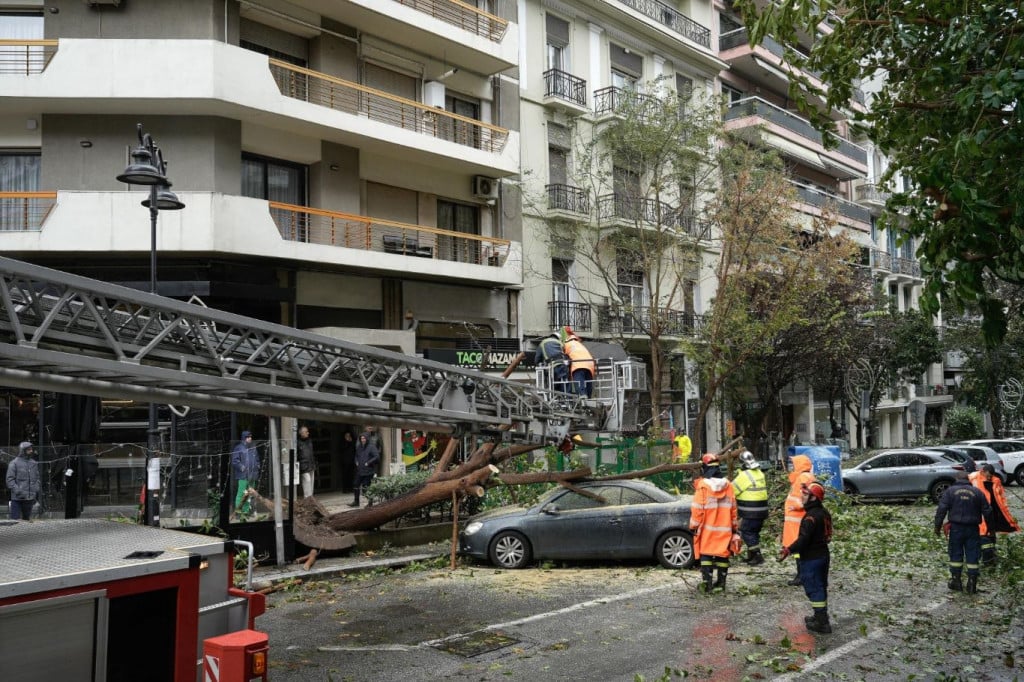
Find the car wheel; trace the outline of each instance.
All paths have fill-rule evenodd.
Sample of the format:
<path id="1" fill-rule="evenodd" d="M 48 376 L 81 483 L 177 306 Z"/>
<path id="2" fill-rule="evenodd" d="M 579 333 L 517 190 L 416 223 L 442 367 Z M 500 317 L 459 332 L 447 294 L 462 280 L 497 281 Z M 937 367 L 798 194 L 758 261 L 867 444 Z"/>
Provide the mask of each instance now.
<path id="1" fill-rule="evenodd" d="M 489 552 L 490 559 L 493 564 L 502 568 L 511 569 L 521 569 L 530 561 L 531 550 L 528 542 L 524 536 L 517 532 L 511 531 L 505 531 L 500 533 L 492 540 Z"/>
<path id="2" fill-rule="evenodd" d="M 847 495 L 858 495 L 859 491 L 855 485 L 847 481 L 843 481 L 843 492 Z"/>
<path id="3" fill-rule="evenodd" d="M 1017 485 L 1024 487 L 1024 465 L 1020 465 L 1016 470 L 1013 477 Z"/>
<path id="4" fill-rule="evenodd" d="M 694 548 L 692 535 L 686 531 L 678 530 L 673 530 L 665 533 L 658 539 L 656 547 L 656 556 L 661 566 L 671 569 L 681 569 L 690 568 L 694 563 Z"/>
<path id="5" fill-rule="evenodd" d="M 940 500 L 944 492 L 951 486 L 952 482 L 948 480 L 939 480 L 932 484 L 929 490 L 929 497 L 933 502 L 938 503 Z"/>

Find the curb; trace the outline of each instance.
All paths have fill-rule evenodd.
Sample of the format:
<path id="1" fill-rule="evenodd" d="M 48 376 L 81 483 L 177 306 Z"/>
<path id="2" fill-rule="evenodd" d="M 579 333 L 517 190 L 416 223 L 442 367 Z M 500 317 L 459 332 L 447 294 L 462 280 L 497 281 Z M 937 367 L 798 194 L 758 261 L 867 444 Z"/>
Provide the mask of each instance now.
<path id="1" fill-rule="evenodd" d="M 415 562 L 428 560 L 447 555 L 446 552 L 430 552 L 391 557 L 359 559 L 321 560 L 322 566 L 315 566 L 307 571 L 299 565 L 295 565 L 261 571 L 257 570 L 253 577 L 253 587 L 273 585 L 298 578 L 305 579 L 315 578 L 320 579 L 335 577 L 349 573 L 369 571 L 381 568 L 400 568 Z M 344 563 L 329 564 L 332 561 L 344 561 Z"/>

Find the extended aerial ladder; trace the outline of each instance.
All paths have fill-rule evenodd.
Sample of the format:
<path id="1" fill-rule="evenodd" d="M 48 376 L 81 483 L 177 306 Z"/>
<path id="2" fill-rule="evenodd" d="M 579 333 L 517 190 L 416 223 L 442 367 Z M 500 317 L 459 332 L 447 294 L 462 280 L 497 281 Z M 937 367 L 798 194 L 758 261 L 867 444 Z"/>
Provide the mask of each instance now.
<path id="1" fill-rule="evenodd" d="M 621 426 L 620 401 L 584 401 L 575 396 L 395 352 L 344 341 L 5 258 L 0 260 L 0 385 L 31 389 L 279 416 L 302 417 L 327 421 L 347 421 L 441 432 L 494 430 L 507 439 L 534 442 L 562 440 L 573 429 L 602 431 L 609 422 Z"/>

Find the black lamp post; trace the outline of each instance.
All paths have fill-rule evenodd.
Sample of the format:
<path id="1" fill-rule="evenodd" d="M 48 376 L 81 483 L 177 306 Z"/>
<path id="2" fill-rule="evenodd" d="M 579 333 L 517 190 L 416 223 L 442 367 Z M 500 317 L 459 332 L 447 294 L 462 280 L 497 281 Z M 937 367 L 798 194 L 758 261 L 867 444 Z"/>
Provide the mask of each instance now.
<path id="1" fill-rule="evenodd" d="M 180 210 L 185 206 L 170 189 L 171 183 L 166 176 L 166 166 L 161 151 L 148 133 L 143 134 L 143 127 L 140 122 L 137 127 L 139 144 L 131 153 L 132 161 L 121 175 L 116 176 L 119 181 L 132 185 L 149 186 L 150 197 L 140 203 L 150 211 L 150 293 L 157 294 L 157 219 L 160 210 Z M 160 459 L 154 455 L 158 447 L 158 430 L 157 405 L 150 402 L 149 411 L 147 460 L 147 492 L 145 508 L 145 524 L 152 526 L 160 526 L 159 502 L 160 488 Z"/>

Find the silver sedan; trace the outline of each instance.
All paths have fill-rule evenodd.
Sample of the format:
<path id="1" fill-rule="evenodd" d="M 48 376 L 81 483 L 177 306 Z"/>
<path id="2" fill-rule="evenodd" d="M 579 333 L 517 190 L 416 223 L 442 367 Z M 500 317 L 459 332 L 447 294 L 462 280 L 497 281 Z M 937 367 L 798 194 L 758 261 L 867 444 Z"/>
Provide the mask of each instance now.
<path id="1" fill-rule="evenodd" d="M 584 482 L 573 485 L 573 489 L 557 488 L 547 493 L 532 507 L 505 507 L 470 518 L 459 537 L 459 554 L 489 561 L 499 567 L 513 569 L 523 568 L 535 560 L 636 559 L 655 559 L 666 568 L 688 568 L 694 564 L 693 537 L 689 530 L 691 496 L 674 496 L 647 482 L 638 480 Z"/>

